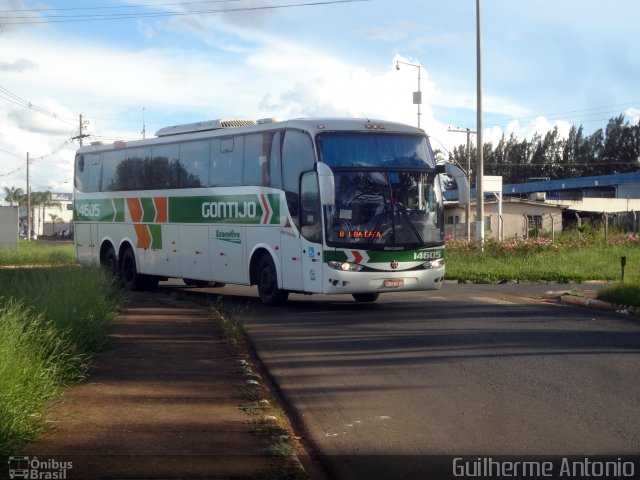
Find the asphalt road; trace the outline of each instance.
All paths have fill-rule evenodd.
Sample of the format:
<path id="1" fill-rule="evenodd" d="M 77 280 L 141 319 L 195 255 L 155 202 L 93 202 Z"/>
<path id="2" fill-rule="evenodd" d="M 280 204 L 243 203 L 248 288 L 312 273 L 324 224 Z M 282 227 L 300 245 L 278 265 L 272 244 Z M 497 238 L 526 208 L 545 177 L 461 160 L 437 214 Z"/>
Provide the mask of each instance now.
<path id="1" fill-rule="evenodd" d="M 302 425 L 305 437 L 327 464 L 331 478 L 425 478 L 425 462 L 437 455 L 638 455 L 640 447 L 640 320 L 619 315 L 550 303 L 534 297 L 548 290 L 567 289 L 561 285 L 446 285 L 441 291 L 387 295 L 374 304 L 357 304 L 348 297 L 293 296 L 286 307 L 262 308 L 252 290 L 232 287 L 220 290 L 246 321 L 246 331 L 259 356 Z"/>

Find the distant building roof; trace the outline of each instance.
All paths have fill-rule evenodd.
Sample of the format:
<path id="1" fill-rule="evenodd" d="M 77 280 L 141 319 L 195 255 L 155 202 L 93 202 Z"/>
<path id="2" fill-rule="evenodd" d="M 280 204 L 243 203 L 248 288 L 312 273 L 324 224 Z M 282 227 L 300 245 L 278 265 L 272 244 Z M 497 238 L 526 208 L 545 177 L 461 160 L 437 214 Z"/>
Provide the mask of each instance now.
<path id="1" fill-rule="evenodd" d="M 606 175 L 583 177 L 554 180 L 529 182 L 525 183 L 511 184 L 507 184 L 503 185 L 503 194 L 545 192 L 567 189 L 613 186 L 623 184 L 640 184 L 640 171 L 626 173 Z"/>
<path id="2" fill-rule="evenodd" d="M 553 180 L 545 180 L 522 183 L 510 184 L 503 184 L 502 191 L 503 195 L 522 194 L 527 194 L 537 192 L 551 192 L 561 190 L 566 190 L 593 187 L 603 187 L 620 185 L 625 184 L 640 184 L 640 171 L 634 172 L 606 175 L 572 178 Z M 458 190 L 450 190 L 444 193 L 445 200 L 458 200 Z M 471 189 L 471 198 L 475 197 L 475 189 Z"/>

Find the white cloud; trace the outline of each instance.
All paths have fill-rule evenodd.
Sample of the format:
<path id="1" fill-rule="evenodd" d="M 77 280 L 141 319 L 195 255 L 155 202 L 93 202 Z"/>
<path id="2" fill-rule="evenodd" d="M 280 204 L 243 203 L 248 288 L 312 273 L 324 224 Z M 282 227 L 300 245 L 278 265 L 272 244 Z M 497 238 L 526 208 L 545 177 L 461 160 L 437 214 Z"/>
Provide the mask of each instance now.
<path id="1" fill-rule="evenodd" d="M 633 124 L 637 125 L 640 121 L 640 109 L 632 107 L 632 108 L 627 109 L 624 113 L 625 117 Z"/>
<path id="2" fill-rule="evenodd" d="M 539 116 L 523 124 L 517 119 L 512 120 L 505 128 L 495 126 L 483 129 L 483 143 L 491 143 L 495 146 L 499 142 L 503 135 L 508 137 L 512 134 L 519 139 L 530 139 L 537 134 L 543 137 L 547 133 L 557 127 L 559 137 L 563 139 L 567 138 L 572 125 L 568 122 L 563 120 L 557 120 L 553 122 L 543 116 Z"/>

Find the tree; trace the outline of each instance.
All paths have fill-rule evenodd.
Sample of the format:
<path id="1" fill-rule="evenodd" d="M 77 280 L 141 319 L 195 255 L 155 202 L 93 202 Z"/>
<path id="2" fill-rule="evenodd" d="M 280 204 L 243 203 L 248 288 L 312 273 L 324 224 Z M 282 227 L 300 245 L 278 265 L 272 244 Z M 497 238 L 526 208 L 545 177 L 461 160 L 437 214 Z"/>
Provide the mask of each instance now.
<path id="1" fill-rule="evenodd" d="M 17 188 L 12 186 L 12 188 L 4 187 L 5 192 L 5 196 L 4 200 L 10 204 L 10 206 L 18 205 L 20 199 L 24 194 L 23 188 Z"/>
<path id="2" fill-rule="evenodd" d="M 63 223 L 63 219 L 59 216 L 56 214 L 49 214 L 49 216 L 51 220 L 53 225 L 52 228 L 52 232 L 55 236 L 56 231 L 55 230 L 55 225 L 58 224 Z"/>
<path id="3" fill-rule="evenodd" d="M 38 209 L 38 214 L 37 218 L 41 221 L 42 225 L 44 225 L 45 217 L 45 212 L 47 208 L 56 208 L 60 210 L 62 209 L 60 202 L 52 200 L 52 195 L 50 191 L 43 192 L 31 192 L 31 218 L 35 218 L 34 214 L 36 209 Z M 35 231 L 34 225 L 32 221 L 32 227 Z"/>
<path id="4" fill-rule="evenodd" d="M 502 175 L 505 183 L 517 183 L 526 182 L 528 178 L 544 176 L 554 179 L 602 175 L 640 170 L 640 121 L 634 125 L 625 120 L 624 114 L 610 119 L 605 130 L 599 129 L 585 137 L 582 126 L 571 128 L 566 138 L 561 138 L 557 127 L 549 131 L 543 136 L 537 133 L 529 140 L 518 141 L 512 133 L 508 139 L 503 136 L 495 147 L 489 142 L 483 146 L 485 170 L 485 175 Z M 462 145 L 453 149 L 450 159 L 466 165 L 466 148 Z M 472 146 L 471 159 L 476 157 L 476 149 Z"/>

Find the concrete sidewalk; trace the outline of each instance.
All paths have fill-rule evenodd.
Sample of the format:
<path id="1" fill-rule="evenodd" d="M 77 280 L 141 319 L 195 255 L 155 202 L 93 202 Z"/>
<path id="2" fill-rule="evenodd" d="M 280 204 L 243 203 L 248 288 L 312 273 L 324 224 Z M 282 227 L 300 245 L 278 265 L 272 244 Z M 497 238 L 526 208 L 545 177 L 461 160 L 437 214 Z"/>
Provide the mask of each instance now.
<path id="1" fill-rule="evenodd" d="M 55 461 L 54 467 L 70 461 L 73 466 L 65 472 L 68 479 L 233 478 L 259 478 L 270 463 L 267 443 L 250 432 L 250 418 L 240 410 L 237 396 L 246 382 L 239 370 L 237 362 L 223 342 L 217 323 L 210 317 L 206 308 L 159 295 L 133 293 L 113 336 L 113 348 L 96 357 L 86 380 L 66 390 L 61 401 L 48 416 L 55 428 L 39 442 L 28 446 L 23 454 L 40 462 Z"/>

